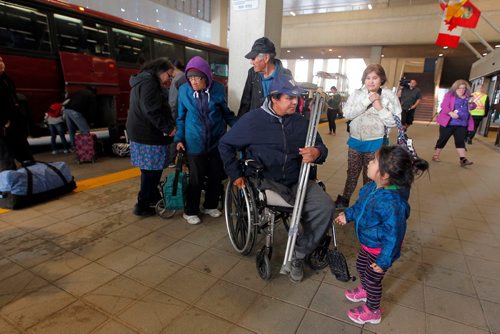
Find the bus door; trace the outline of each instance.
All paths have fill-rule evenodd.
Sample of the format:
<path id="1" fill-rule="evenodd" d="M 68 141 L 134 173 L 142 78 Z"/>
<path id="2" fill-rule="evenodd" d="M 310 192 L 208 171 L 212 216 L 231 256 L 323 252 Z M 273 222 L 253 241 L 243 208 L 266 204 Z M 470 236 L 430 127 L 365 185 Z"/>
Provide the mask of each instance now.
<path id="1" fill-rule="evenodd" d="M 110 127 L 115 125 L 116 121 L 115 97 L 120 93 L 119 86 L 118 68 L 114 59 L 105 57 L 99 57 L 91 55 L 79 53 L 65 52 L 59 52 L 61 64 L 66 90 L 70 93 L 83 89 L 89 86 L 95 87 L 97 93 L 99 110 L 95 110 L 90 116 L 89 123 L 96 127 Z"/>

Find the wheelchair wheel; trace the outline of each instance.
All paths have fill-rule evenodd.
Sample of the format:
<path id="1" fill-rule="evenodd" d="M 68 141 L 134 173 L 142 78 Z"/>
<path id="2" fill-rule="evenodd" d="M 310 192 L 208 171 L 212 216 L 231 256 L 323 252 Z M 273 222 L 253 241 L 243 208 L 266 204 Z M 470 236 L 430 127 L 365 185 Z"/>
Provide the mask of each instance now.
<path id="1" fill-rule="evenodd" d="M 226 189 L 224 204 L 224 208 L 226 224 L 231 244 L 235 250 L 243 255 L 248 255 L 252 250 L 255 242 L 256 226 L 254 223 L 256 215 L 255 210 L 255 201 L 252 192 L 248 191 L 248 187 L 241 189 L 239 189 L 232 184 L 232 182 L 228 182 Z"/>
<path id="2" fill-rule="evenodd" d="M 176 212 L 176 210 L 173 210 L 165 208 L 165 204 L 163 199 L 160 199 L 156 205 L 155 208 L 156 213 L 162 218 L 166 219 L 170 218 L 174 216 Z"/>
<path id="3" fill-rule="evenodd" d="M 264 280 L 269 280 L 271 277 L 272 271 L 270 259 L 271 257 L 271 249 L 264 246 L 258 253 L 256 257 L 256 267 L 259 277 L 260 277 Z"/>
<path id="4" fill-rule="evenodd" d="M 331 240 L 331 236 L 325 235 L 316 249 L 304 259 L 311 269 L 316 270 L 322 270 L 328 266 L 328 257 L 329 245 Z"/>

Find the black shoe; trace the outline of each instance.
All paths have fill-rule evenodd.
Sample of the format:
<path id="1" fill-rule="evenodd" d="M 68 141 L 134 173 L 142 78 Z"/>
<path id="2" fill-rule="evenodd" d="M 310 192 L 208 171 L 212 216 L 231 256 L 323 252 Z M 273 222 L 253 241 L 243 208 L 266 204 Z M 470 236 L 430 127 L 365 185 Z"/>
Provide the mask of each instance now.
<path id="1" fill-rule="evenodd" d="M 155 208 L 153 207 L 142 207 L 137 204 L 134 206 L 133 213 L 135 215 L 144 217 L 151 216 L 152 216 L 156 214 Z"/>
<path id="2" fill-rule="evenodd" d="M 349 207 L 349 200 L 342 196 L 343 195 L 338 195 L 338 196 L 335 202 L 336 209 L 344 209 Z"/>
<path id="3" fill-rule="evenodd" d="M 472 145 L 472 138 L 468 138 L 467 143 L 467 144 Z"/>
<path id="4" fill-rule="evenodd" d="M 289 275 L 289 279 L 294 283 L 299 283 L 303 280 L 304 272 L 304 260 L 302 259 L 293 259 L 291 263 L 291 267 Z"/>

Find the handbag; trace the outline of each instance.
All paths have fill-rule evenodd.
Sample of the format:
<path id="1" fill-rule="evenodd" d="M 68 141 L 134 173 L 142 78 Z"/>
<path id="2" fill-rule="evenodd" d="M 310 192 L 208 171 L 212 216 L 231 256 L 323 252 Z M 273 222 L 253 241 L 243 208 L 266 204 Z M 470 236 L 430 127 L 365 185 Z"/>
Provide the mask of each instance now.
<path id="1" fill-rule="evenodd" d="M 343 282 L 355 281 L 357 277 L 351 276 L 347 263 L 346 259 L 342 252 L 338 249 L 336 241 L 336 236 L 334 223 L 332 223 L 333 237 L 334 248 L 328 250 L 328 262 L 330 269 L 331 273 L 336 277 L 336 279 Z"/>
<path id="2" fill-rule="evenodd" d="M 166 179 L 162 184 L 162 192 L 164 203 L 164 208 L 171 210 L 179 210 L 184 208 L 185 200 L 185 194 L 187 186 L 187 173 L 182 171 L 182 166 L 184 158 L 184 154 L 179 151 L 177 155 L 177 159 L 175 172 L 169 174 Z"/>
<path id="3" fill-rule="evenodd" d="M 407 150 L 410 154 L 412 158 L 412 160 L 417 160 L 418 156 L 414 147 L 412 139 L 408 137 L 399 117 L 396 115 L 392 114 L 398 130 L 398 133 L 397 144 L 401 146 Z"/>

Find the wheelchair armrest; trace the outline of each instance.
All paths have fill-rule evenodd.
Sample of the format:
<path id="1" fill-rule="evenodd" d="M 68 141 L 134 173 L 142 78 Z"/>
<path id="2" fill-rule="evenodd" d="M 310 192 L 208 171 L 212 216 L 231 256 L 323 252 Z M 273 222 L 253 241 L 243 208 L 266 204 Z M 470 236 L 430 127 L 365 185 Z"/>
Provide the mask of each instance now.
<path id="1" fill-rule="evenodd" d="M 258 162 L 252 159 L 248 159 L 244 161 L 244 165 L 251 170 L 254 171 L 259 174 L 264 170 L 264 166 Z"/>

